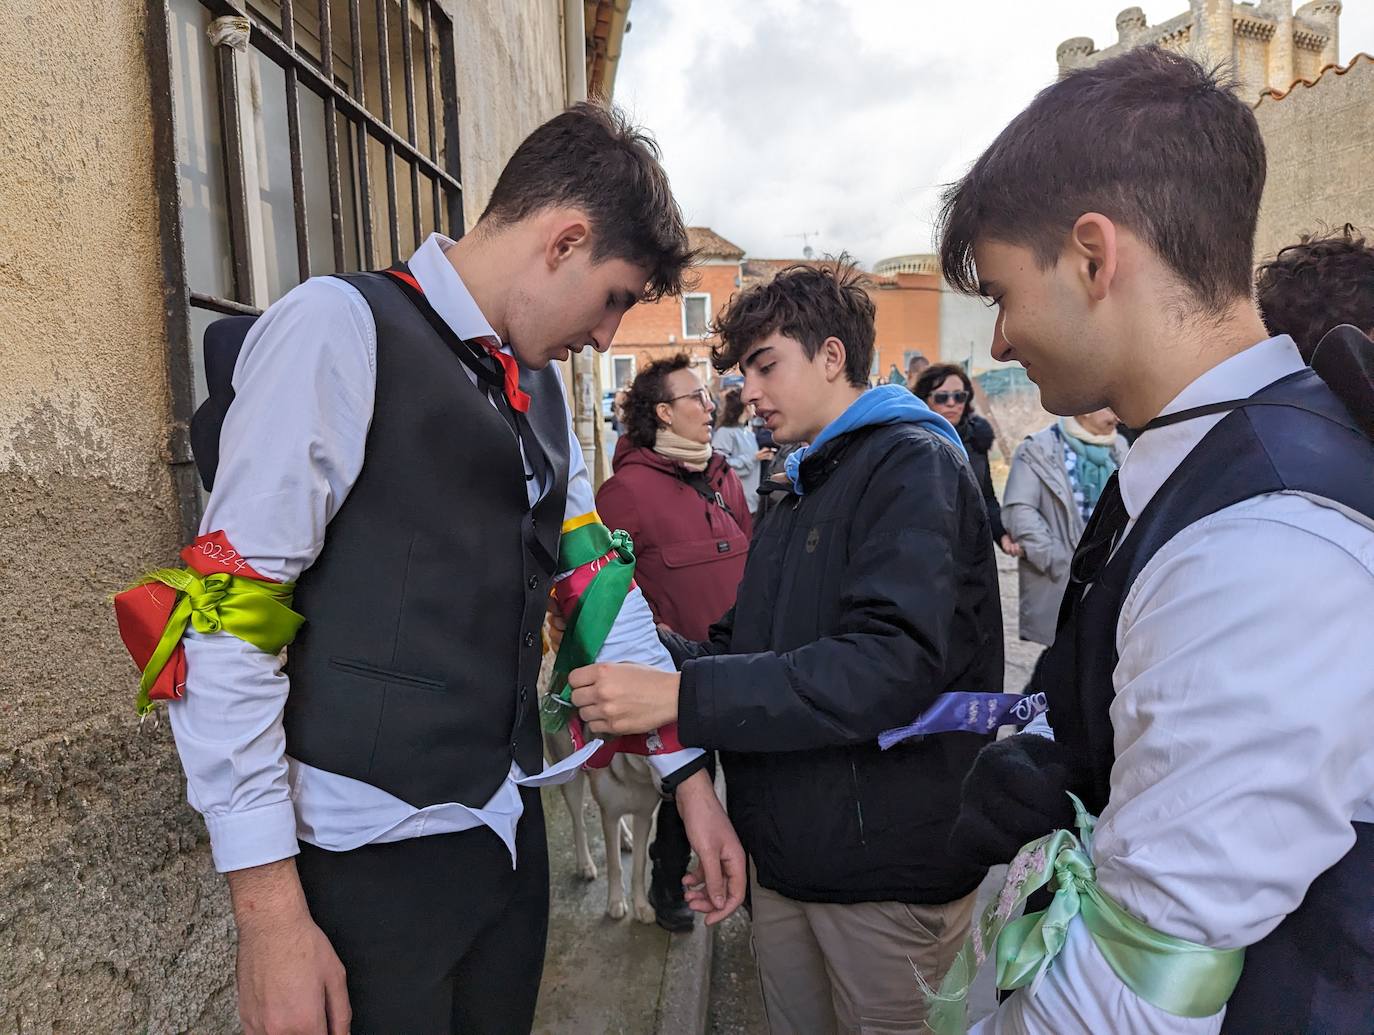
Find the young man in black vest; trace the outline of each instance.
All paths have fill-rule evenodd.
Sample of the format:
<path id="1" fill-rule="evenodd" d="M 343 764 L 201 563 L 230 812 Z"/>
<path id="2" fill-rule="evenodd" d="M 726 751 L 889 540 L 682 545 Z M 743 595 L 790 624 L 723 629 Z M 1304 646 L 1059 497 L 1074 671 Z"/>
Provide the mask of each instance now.
<path id="1" fill-rule="evenodd" d="M 1266 332 L 1252 293 L 1253 241 L 1265 174 L 1265 150 L 1250 107 L 1195 62 L 1148 46 L 1067 76 L 1042 92 L 1004 131 L 945 198 L 940 256 L 947 281 L 998 306 L 993 354 L 1022 364 L 1050 411 L 1067 415 L 1109 406 L 1141 434 L 1100 502 L 1076 555 L 1055 642 L 1039 669 L 1053 740 L 1029 731 L 985 748 L 970 775 L 952 847 L 985 863 L 1006 862 L 1024 842 L 1075 823 L 1067 789 L 1097 818 L 1089 866 L 1071 852 L 1060 860 L 1059 927 L 998 949 L 1014 994 L 975 1030 L 983 1033 L 1366 1031 L 1374 1010 L 1374 643 L 1366 629 L 1374 603 L 1374 447 L 1287 336 Z M 1013 872 L 1044 863 L 1026 855 Z"/>
<path id="2" fill-rule="evenodd" d="M 307 619 L 282 670 L 273 656 L 203 620 L 186 636 L 186 688 L 169 710 L 193 805 L 205 815 L 217 868 L 227 873 L 237 922 L 240 1012 L 247 1032 L 527 1032 L 531 1025 L 547 929 L 548 870 L 538 786 L 566 776 L 600 745 L 595 741 L 558 768 L 543 773 L 536 681 L 541 659 L 540 626 L 552 586 L 564 596 L 625 559 L 602 528 L 554 362 L 588 346 L 605 352 L 624 313 L 641 298 L 677 292 L 689 257 L 686 234 L 653 143 L 605 108 L 580 104 L 536 130 L 512 156 L 479 223 L 459 242 L 432 235 L 405 264 L 384 273 L 310 279 L 267 310 L 243 342 L 202 532 L 219 531 L 256 577 L 295 584 L 293 607 Z M 740 872 L 739 847 L 694 750 L 650 758 L 675 793 L 694 846 L 712 866 Z M 672 668 L 638 589 L 598 603 L 600 656 Z M 723 906 L 743 892 L 715 884 Z M 580 541 L 581 559 L 569 562 L 572 531 Z"/>

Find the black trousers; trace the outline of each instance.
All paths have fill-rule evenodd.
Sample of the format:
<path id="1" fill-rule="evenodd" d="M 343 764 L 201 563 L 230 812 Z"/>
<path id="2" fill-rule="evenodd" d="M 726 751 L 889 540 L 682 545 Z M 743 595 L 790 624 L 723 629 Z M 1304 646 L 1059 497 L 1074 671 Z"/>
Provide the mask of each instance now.
<path id="1" fill-rule="evenodd" d="M 539 791 L 523 790 L 524 812 L 517 831 L 518 869 L 513 869 L 505 843 L 486 827 L 333 853 L 302 843 L 297 865 L 309 908 L 346 968 L 354 1035 L 440 1035 L 444 1033 L 480 1033 L 484 1035 L 526 1035 L 531 1030 L 543 964 L 548 921 L 549 891 L 547 845 Z"/>

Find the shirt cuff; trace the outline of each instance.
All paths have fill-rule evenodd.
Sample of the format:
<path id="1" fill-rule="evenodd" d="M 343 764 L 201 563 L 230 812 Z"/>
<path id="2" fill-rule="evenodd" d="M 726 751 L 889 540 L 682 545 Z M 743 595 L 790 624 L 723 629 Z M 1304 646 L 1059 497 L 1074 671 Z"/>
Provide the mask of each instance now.
<path id="1" fill-rule="evenodd" d="M 263 865 L 296 856 L 300 851 L 293 802 L 286 800 L 246 811 L 204 816 L 211 840 L 212 858 L 216 870 L 221 873 Z"/>
<path id="2" fill-rule="evenodd" d="M 665 799 L 671 799 L 680 785 L 708 765 L 708 755 L 699 749 L 690 748 L 667 755 L 657 756 L 649 756 L 651 766 L 660 780 L 660 790 Z M 653 765 L 657 758 L 666 763 L 671 763 L 671 767 Z"/>

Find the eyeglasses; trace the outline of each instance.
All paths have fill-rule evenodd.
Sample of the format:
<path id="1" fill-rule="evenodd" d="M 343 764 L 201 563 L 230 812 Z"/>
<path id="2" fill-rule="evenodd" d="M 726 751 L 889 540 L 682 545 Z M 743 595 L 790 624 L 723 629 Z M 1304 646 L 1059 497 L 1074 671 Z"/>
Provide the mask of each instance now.
<path id="1" fill-rule="evenodd" d="M 933 393 L 931 397 L 933 402 L 942 405 L 966 403 L 969 397 L 969 392 L 961 390 L 959 391 L 948 392 L 942 391 Z"/>
<path id="2" fill-rule="evenodd" d="M 711 408 L 712 403 L 710 395 L 707 389 L 703 387 L 691 393 L 677 396 L 664 401 L 670 403 L 683 399 L 694 398 L 698 401 L 703 408 L 707 409 Z"/>

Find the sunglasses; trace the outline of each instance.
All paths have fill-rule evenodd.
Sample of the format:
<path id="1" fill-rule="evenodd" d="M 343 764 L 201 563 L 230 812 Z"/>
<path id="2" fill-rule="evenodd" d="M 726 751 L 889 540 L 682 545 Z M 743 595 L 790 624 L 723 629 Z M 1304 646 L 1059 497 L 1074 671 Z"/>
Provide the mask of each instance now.
<path id="1" fill-rule="evenodd" d="M 940 405 L 957 404 L 961 404 L 967 402 L 970 393 L 966 391 L 960 390 L 951 392 L 941 391 L 933 393 L 931 397 L 933 402 Z"/>

